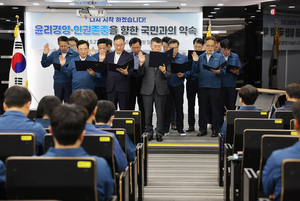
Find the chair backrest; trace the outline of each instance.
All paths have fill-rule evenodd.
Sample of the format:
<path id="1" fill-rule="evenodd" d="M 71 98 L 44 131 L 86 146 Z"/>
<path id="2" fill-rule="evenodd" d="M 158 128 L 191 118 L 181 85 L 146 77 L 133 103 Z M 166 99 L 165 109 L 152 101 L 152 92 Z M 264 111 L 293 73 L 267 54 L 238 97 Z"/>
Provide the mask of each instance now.
<path id="1" fill-rule="evenodd" d="M 257 184 L 258 180 L 257 175 L 253 170 L 252 168 L 244 168 L 243 183 L 243 191 L 242 196 L 243 194 L 243 201 L 250 201 L 257 200 Z"/>
<path id="2" fill-rule="evenodd" d="M 268 112 L 266 111 L 247 111 L 241 110 L 237 111 L 233 110 L 228 110 L 226 113 L 226 128 L 225 143 L 233 144 L 234 128 L 234 120 L 237 118 L 268 118 Z"/>
<path id="3" fill-rule="evenodd" d="M 126 139 L 126 134 L 127 134 L 125 129 L 121 128 L 98 128 L 98 130 L 101 130 L 109 132 L 114 133 L 116 137 L 117 138 L 120 145 L 126 156 L 127 159 Z"/>
<path id="4" fill-rule="evenodd" d="M 114 152 L 114 148 L 113 137 L 112 135 L 94 134 L 84 134 L 84 139 L 81 145 L 81 146 L 89 155 L 93 155 L 101 157 L 103 157 L 107 162 L 111 168 L 111 170 L 113 178 L 115 178 L 115 173 Z M 46 153 L 48 149 L 54 145 L 53 137 L 49 134 L 44 135 L 44 153 Z"/>
<path id="5" fill-rule="evenodd" d="M 276 111 L 274 115 L 274 118 L 279 119 L 283 119 L 284 123 L 284 129 L 290 129 L 290 120 L 293 119 L 294 119 L 294 117 L 292 111 Z"/>
<path id="6" fill-rule="evenodd" d="M 300 160 L 298 159 L 284 159 L 282 163 L 282 170 L 281 172 L 282 176 L 281 178 L 282 182 L 281 197 L 281 201 L 286 201 L 295 200 L 299 199 L 300 195 L 300 169 Z"/>
<path id="7" fill-rule="evenodd" d="M 136 146 L 135 129 L 135 120 L 132 118 L 114 118 L 112 125 L 112 128 L 122 128 L 126 129 L 127 134 L 131 140 L 134 144 Z"/>
<path id="8" fill-rule="evenodd" d="M 35 109 L 31 109 L 27 117 L 32 120 L 32 121 L 36 119 L 36 114 L 37 110 Z"/>
<path id="9" fill-rule="evenodd" d="M 294 129 L 294 125 L 295 119 L 291 119 L 290 122 L 290 129 Z"/>
<path id="10" fill-rule="evenodd" d="M 273 151 L 280 149 L 281 149 L 292 146 L 293 145 L 298 141 L 299 141 L 299 136 L 293 135 L 263 135 L 261 139 L 261 148 L 260 167 L 260 172 L 262 173 L 262 171 L 265 165 L 268 158 L 269 158 Z M 258 188 L 261 193 L 262 191 L 261 176 L 262 174 L 259 174 L 259 179 Z"/>
<path id="11" fill-rule="evenodd" d="M 243 148 L 242 167 L 241 169 L 246 168 L 252 168 L 256 173 L 259 169 L 260 164 L 261 144 L 261 138 L 262 136 L 267 134 L 278 135 L 297 135 L 297 132 L 293 130 L 275 129 L 245 129 L 244 131 L 244 135 L 243 140 L 244 138 L 243 144 L 244 144 Z"/>
<path id="12" fill-rule="evenodd" d="M 92 157 L 9 157 L 6 162 L 6 183 L 8 199 L 32 199 L 30 200 L 46 199 L 70 201 L 77 200 L 84 200 L 93 201 L 97 200 L 96 175 L 96 160 Z"/>
<path id="13" fill-rule="evenodd" d="M 12 156 L 30 156 L 35 155 L 36 143 L 35 135 L 32 133 L 0 133 L 0 160 L 5 161 L 7 157 Z"/>
<path id="14" fill-rule="evenodd" d="M 135 139 L 137 144 L 142 142 L 142 132 L 141 119 L 141 115 L 142 115 L 140 111 L 128 110 L 119 110 L 115 112 L 115 118 L 134 118 L 135 122 Z"/>
<path id="15" fill-rule="evenodd" d="M 237 118 L 235 119 L 234 128 L 234 138 L 233 149 L 233 153 L 235 153 L 238 151 L 242 151 L 243 149 L 243 134 L 245 129 L 283 129 L 283 120 L 281 119 L 272 119 L 252 118 L 250 119 L 246 118 Z"/>

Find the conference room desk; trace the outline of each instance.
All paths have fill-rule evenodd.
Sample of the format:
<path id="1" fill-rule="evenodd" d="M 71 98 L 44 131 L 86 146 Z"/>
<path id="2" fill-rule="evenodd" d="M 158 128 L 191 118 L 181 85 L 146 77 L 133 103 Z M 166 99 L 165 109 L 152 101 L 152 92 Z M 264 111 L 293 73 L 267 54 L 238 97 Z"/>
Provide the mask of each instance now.
<path id="1" fill-rule="evenodd" d="M 266 89 L 262 88 L 257 88 L 259 92 L 259 95 L 254 105 L 255 106 L 260 110 L 270 111 L 269 112 L 269 119 L 271 116 L 271 112 L 273 108 L 276 109 L 275 105 L 278 99 L 281 95 L 285 95 L 285 91 L 283 90 Z M 239 95 L 237 92 L 237 97 L 235 105 L 238 107 L 242 106 L 239 100 Z M 239 88 L 235 89 L 237 90 L 241 89 Z"/>

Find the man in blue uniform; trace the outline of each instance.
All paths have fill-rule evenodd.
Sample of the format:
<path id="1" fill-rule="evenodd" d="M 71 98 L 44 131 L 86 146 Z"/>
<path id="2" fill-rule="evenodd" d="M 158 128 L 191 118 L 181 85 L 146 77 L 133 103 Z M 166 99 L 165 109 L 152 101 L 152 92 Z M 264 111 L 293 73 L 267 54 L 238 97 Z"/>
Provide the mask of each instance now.
<path id="1" fill-rule="evenodd" d="M 95 116 L 96 125 L 94 126 L 97 128 L 111 128 L 113 120 L 115 116 L 115 108 L 114 104 L 110 101 L 106 100 L 99 100 L 97 104 L 97 112 Z M 129 162 L 133 161 L 136 157 L 136 148 L 127 134 L 126 135 L 126 142 L 127 158 Z"/>
<path id="2" fill-rule="evenodd" d="M 239 91 L 239 95 L 240 99 L 239 100 L 242 106 L 238 109 L 241 110 L 258 110 L 254 105 L 255 101 L 256 101 L 259 94 L 258 90 L 253 86 L 251 85 L 246 85 L 242 87 L 241 87 Z M 222 132 L 225 136 L 226 128 L 226 120 L 225 120 L 221 129 Z"/>
<path id="3" fill-rule="evenodd" d="M 78 52 L 75 51 L 70 48 L 68 42 L 68 38 L 65 36 L 60 36 L 58 39 L 59 50 L 53 52 L 48 56 L 47 56 L 50 50 L 49 48 L 49 44 L 48 43 L 44 46 L 43 55 L 42 57 L 41 64 L 44 68 L 48 67 L 52 64 L 54 63 L 56 64 L 60 64 L 59 57 L 61 56 L 66 59 L 64 66 L 64 68 L 68 66 L 70 61 L 76 57 L 78 56 Z M 69 103 L 69 98 L 72 92 L 72 87 L 71 83 L 73 78 L 65 76 L 61 71 L 55 69 L 54 76 L 53 75 L 54 81 L 54 90 L 55 96 L 57 96 L 60 100 L 66 102 L 64 103 Z"/>
<path id="4" fill-rule="evenodd" d="M 49 157 L 94 157 L 96 160 L 96 165 L 97 189 L 98 201 L 104 201 L 108 199 L 114 192 L 114 180 L 112 176 L 111 170 L 108 164 L 104 158 L 95 156 L 90 156 L 81 146 L 84 139 L 84 134 L 85 122 L 88 115 L 85 108 L 72 105 L 61 105 L 54 109 L 51 115 L 51 123 L 50 132 L 53 136 L 54 143 L 54 147 L 50 147 L 49 150 L 42 156 Z"/>
<path id="5" fill-rule="evenodd" d="M 183 85 L 184 80 L 183 73 L 172 73 L 171 78 L 167 80 L 169 91 L 166 102 L 164 118 L 164 130 L 165 134 L 169 134 L 170 122 L 170 113 L 173 101 L 174 99 L 176 111 L 176 124 L 179 136 L 184 136 L 186 135 L 184 131 L 183 130 L 183 103 L 184 83 Z M 188 60 L 187 56 L 178 53 L 179 44 L 178 40 L 174 39 L 171 39 L 168 43 L 169 49 L 173 49 L 173 56 L 172 63 L 177 63 L 181 64 L 187 62 Z"/>
<path id="6" fill-rule="evenodd" d="M 223 103 L 222 102 L 222 107 L 225 106 L 227 110 L 233 110 L 235 109 L 236 89 L 236 76 L 239 74 L 240 70 L 238 69 L 232 69 L 231 68 L 230 73 L 225 73 L 221 78 L 221 87 L 222 87 L 221 91 Z M 222 53 L 224 57 L 227 62 L 227 65 L 230 65 L 240 67 L 241 63 L 238 55 L 232 52 L 231 53 L 232 42 L 227 39 L 221 41 L 221 47 Z"/>
<path id="7" fill-rule="evenodd" d="M 31 95 L 28 90 L 24 87 L 18 86 L 12 86 L 5 91 L 4 97 L 4 101 L 3 105 L 5 113 L 0 118 L 0 133 L 34 133 L 36 141 L 36 155 L 40 155 L 43 154 L 43 138 L 46 132 L 42 125 L 38 123 L 34 123 L 29 119 L 27 117 L 30 111 Z"/>
<path id="8" fill-rule="evenodd" d="M 96 79 L 95 90 L 95 92 L 98 98 L 98 100 L 107 100 L 106 85 L 107 77 L 107 73 L 101 73 L 102 77 L 102 79 Z M 101 62 L 103 62 L 105 58 L 105 56 L 108 52 L 107 40 L 106 38 L 102 38 L 97 41 L 98 51 L 99 52 L 91 56 L 94 58 L 98 61 Z"/>
<path id="9" fill-rule="evenodd" d="M 217 137 L 218 132 L 222 125 L 222 111 L 220 102 L 221 100 L 221 77 L 225 72 L 225 68 L 220 69 L 216 70 L 207 70 L 203 68 L 204 64 L 215 68 L 225 62 L 224 56 L 214 51 L 215 43 L 216 42 L 214 37 L 206 37 L 205 41 L 206 47 L 206 52 L 199 56 L 199 58 L 195 51 L 193 54 L 193 63 L 192 70 L 183 74 L 185 78 L 195 73 L 198 73 L 199 95 L 200 117 L 200 127 L 201 131 L 196 135 L 200 137 L 207 135 L 207 122 L 208 106 L 210 102 L 212 112 L 212 128 L 211 126 L 212 133 L 211 137 Z"/>
<path id="10" fill-rule="evenodd" d="M 292 106 L 293 103 L 298 101 L 299 99 L 300 101 L 300 85 L 295 83 L 291 83 L 293 84 L 289 84 L 286 88 L 286 99 L 287 99 L 285 103 L 282 107 L 277 108 L 274 112 L 272 116 L 273 119 L 276 111 L 286 111 L 291 110 Z"/>
<path id="11" fill-rule="evenodd" d="M 66 59 L 61 56 L 59 58 L 61 66 L 61 70 L 66 77 L 72 78 L 72 92 L 76 91 L 78 89 L 89 89 L 93 91 L 95 90 L 95 88 L 96 78 L 101 79 L 102 77 L 101 73 L 97 72 L 95 72 L 91 69 L 87 69 L 87 71 L 77 71 L 76 68 L 75 61 L 98 61 L 92 57 L 88 55 L 89 48 L 89 44 L 88 42 L 84 40 L 80 40 L 77 44 L 79 54 L 78 56 L 71 60 L 68 67 L 65 66 Z"/>
<path id="12" fill-rule="evenodd" d="M 265 194 L 269 196 L 270 199 L 274 199 L 276 201 L 280 201 L 281 195 L 281 173 L 281 169 L 282 161 L 286 159 L 300 159 L 300 142 L 296 142 L 293 146 L 283 149 L 274 151 L 268 159 L 264 168 L 262 172 L 262 181 L 263 187 Z M 296 102 L 292 105 L 292 110 L 294 118 L 295 118 L 294 127 L 300 137 L 300 101 Z"/>
<path id="13" fill-rule="evenodd" d="M 86 120 L 85 131 L 86 134 L 108 134 L 113 136 L 114 138 L 114 154 L 115 168 L 116 172 L 122 172 L 127 167 L 127 163 L 125 154 L 122 149 L 117 139 L 113 133 L 111 133 L 99 130 L 98 131 L 92 123 L 92 122 L 95 117 L 95 115 L 97 112 L 97 98 L 96 94 L 92 91 L 87 89 L 85 90 L 81 89 L 74 92 L 72 94 L 70 98 L 70 103 L 74 103 L 76 105 L 83 106 L 88 112 L 88 119 Z"/>
<path id="14" fill-rule="evenodd" d="M 188 104 L 188 123 L 189 127 L 187 131 L 186 129 L 186 132 L 190 132 L 195 131 L 195 103 L 196 95 L 198 95 L 198 99 L 199 99 L 198 88 L 198 75 L 196 74 L 194 74 L 186 78 L 187 80 L 186 84 L 186 88 Z M 203 39 L 199 38 L 195 38 L 193 41 L 194 50 L 198 51 L 202 51 L 203 43 Z M 199 129 L 200 131 L 200 123 L 198 120 Z M 199 109 L 198 112 L 199 114 Z"/>

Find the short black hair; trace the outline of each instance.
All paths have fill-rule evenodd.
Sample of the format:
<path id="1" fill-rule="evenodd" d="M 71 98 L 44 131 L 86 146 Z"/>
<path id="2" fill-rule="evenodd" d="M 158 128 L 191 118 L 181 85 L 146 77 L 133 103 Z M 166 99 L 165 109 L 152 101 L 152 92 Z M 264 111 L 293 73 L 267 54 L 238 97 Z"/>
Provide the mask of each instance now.
<path id="1" fill-rule="evenodd" d="M 79 45 L 86 44 L 89 49 L 89 42 L 85 40 L 79 40 L 77 43 L 77 47 L 78 49 Z"/>
<path id="2" fill-rule="evenodd" d="M 68 40 L 69 41 L 75 41 L 77 45 L 78 41 L 78 39 L 76 37 L 72 36 L 73 37 L 69 37 Z"/>
<path id="3" fill-rule="evenodd" d="M 95 116 L 97 124 L 98 123 L 107 123 L 111 117 L 112 116 L 115 114 L 115 106 L 111 101 L 105 100 L 99 100 L 97 104 L 98 110 L 97 108 L 97 112 Z"/>
<path id="4" fill-rule="evenodd" d="M 138 42 L 140 45 L 142 44 L 141 41 L 142 40 L 136 37 L 133 38 L 131 38 L 129 42 L 129 46 L 131 46 L 136 43 Z"/>
<path id="5" fill-rule="evenodd" d="M 166 36 L 162 38 L 162 42 L 160 43 L 163 43 L 164 42 L 168 44 L 169 40 L 173 39 L 170 37 Z"/>
<path id="6" fill-rule="evenodd" d="M 203 46 L 204 42 L 202 38 L 196 38 L 193 40 L 193 44 L 197 43 L 201 43 Z"/>
<path id="7" fill-rule="evenodd" d="M 106 38 L 107 40 L 107 44 L 111 46 L 112 46 L 112 40 L 108 38 Z"/>
<path id="8" fill-rule="evenodd" d="M 175 43 L 177 43 L 179 47 L 179 41 L 176 39 L 171 39 L 170 41 L 169 39 L 168 45 Z"/>
<path id="9" fill-rule="evenodd" d="M 300 99 L 300 85 L 295 83 L 293 83 L 289 84 L 286 88 L 286 92 L 289 96 L 291 98 Z"/>
<path id="10" fill-rule="evenodd" d="M 113 41 L 121 39 L 124 41 L 125 41 L 125 37 L 123 35 L 117 34 L 116 36 L 115 34 Z"/>
<path id="11" fill-rule="evenodd" d="M 97 42 L 97 47 L 100 43 L 101 44 L 105 43 L 107 47 L 108 45 L 108 43 L 106 38 L 100 38 Z"/>
<path id="12" fill-rule="evenodd" d="M 22 107 L 31 100 L 31 95 L 27 88 L 20 86 L 15 85 L 7 89 L 4 94 L 4 102 L 7 106 L 8 108 L 13 107 Z"/>
<path id="13" fill-rule="evenodd" d="M 218 34 L 214 34 L 212 35 L 216 40 L 216 42 L 221 42 L 222 40 L 221 36 Z"/>
<path id="14" fill-rule="evenodd" d="M 159 38 L 159 37 L 155 37 L 151 39 L 151 44 L 154 42 L 158 43 L 162 43 L 162 39 Z"/>
<path id="15" fill-rule="evenodd" d="M 240 88 L 239 93 L 239 97 L 242 98 L 243 102 L 247 105 L 253 105 L 255 102 L 259 94 L 259 93 L 256 87 L 253 86 L 248 84 L 249 85 L 246 85 Z"/>
<path id="16" fill-rule="evenodd" d="M 37 108 L 36 114 L 36 118 L 43 118 L 46 114 L 49 118 L 54 108 L 62 104 L 59 98 L 55 96 L 44 96 L 40 101 Z"/>
<path id="17" fill-rule="evenodd" d="M 53 109 L 53 111 L 50 116 L 50 121 L 51 129 L 55 139 L 56 139 L 59 144 L 64 145 L 74 145 L 85 128 L 86 120 L 88 117 L 87 111 L 84 107 L 80 106 L 65 104 L 57 107 Z"/>
<path id="18" fill-rule="evenodd" d="M 68 37 L 64 36 L 60 36 L 59 38 L 58 36 L 58 44 L 60 41 L 67 42 L 68 44 L 69 39 L 68 41 Z"/>
<path id="19" fill-rule="evenodd" d="M 221 48 L 227 49 L 231 49 L 232 47 L 232 42 L 227 39 L 223 39 L 225 40 L 222 40 L 220 44 Z"/>
<path id="20" fill-rule="evenodd" d="M 216 39 L 214 37 L 210 36 L 205 38 L 205 43 L 209 40 L 214 40 L 212 41 L 216 42 Z"/>
<path id="21" fill-rule="evenodd" d="M 292 104 L 292 112 L 295 120 L 296 119 L 298 123 L 299 125 L 300 123 L 300 101 L 298 101 Z"/>
<path id="22" fill-rule="evenodd" d="M 71 94 L 69 102 L 72 104 L 74 103 L 76 105 L 82 106 L 87 110 L 89 117 L 91 116 L 93 111 L 95 108 L 97 104 L 97 100 L 98 100 L 97 96 L 92 90 L 88 89 L 79 89 L 77 90 Z"/>

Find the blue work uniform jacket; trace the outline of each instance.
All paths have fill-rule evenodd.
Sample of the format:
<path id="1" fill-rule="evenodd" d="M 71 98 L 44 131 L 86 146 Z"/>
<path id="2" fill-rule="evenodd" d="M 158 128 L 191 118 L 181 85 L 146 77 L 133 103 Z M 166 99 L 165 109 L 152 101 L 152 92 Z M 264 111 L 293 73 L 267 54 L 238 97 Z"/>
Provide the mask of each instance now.
<path id="1" fill-rule="evenodd" d="M 77 57 L 70 61 L 69 65 L 67 68 L 64 66 L 61 67 L 61 71 L 63 72 L 66 77 L 72 77 L 72 92 L 76 91 L 78 89 L 89 89 L 93 91 L 95 91 L 96 78 L 97 79 L 101 79 L 102 77 L 101 73 L 97 72 L 96 71 L 94 76 L 90 75 L 87 71 L 77 71 L 76 68 L 75 61 L 81 61 L 81 60 L 80 56 L 77 56 Z M 85 60 L 88 61 L 98 61 L 92 57 L 88 55 L 87 56 Z"/>
<path id="2" fill-rule="evenodd" d="M 276 111 L 287 111 L 292 110 L 291 107 L 292 109 L 292 104 L 295 102 L 290 101 L 286 101 L 284 105 L 283 106 L 276 109 L 272 115 L 271 119 L 272 118 L 273 120 Z"/>
<path id="3" fill-rule="evenodd" d="M 171 78 L 169 79 L 167 79 L 168 86 L 171 87 L 176 87 L 182 84 L 183 84 L 185 78 L 183 76 L 182 78 L 178 77 L 176 73 L 172 73 Z M 179 53 L 178 52 L 174 59 L 172 59 L 172 63 L 177 63 L 181 64 L 187 62 L 188 60 L 187 56 L 183 55 Z"/>
<path id="4" fill-rule="evenodd" d="M 52 52 L 48 57 L 46 53 L 42 55 L 41 65 L 45 68 L 50 66 L 51 64 L 55 63 L 60 64 L 59 60 L 59 56 L 63 54 L 62 53 L 60 49 L 57 49 L 59 50 Z M 70 77 L 66 77 L 62 72 L 58 70 L 54 70 L 54 74 L 53 79 L 54 79 L 54 83 L 67 83 L 72 81 L 72 78 Z M 69 62 L 73 59 L 79 55 L 78 52 L 75 51 L 70 48 L 69 49 L 65 57 L 66 59 L 66 63 L 64 66 L 64 67 L 68 66 Z"/>
<path id="5" fill-rule="evenodd" d="M 104 158 L 95 156 L 92 156 L 86 153 L 86 152 L 82 147 L 69 149 L 59 149 L 52 147 L 50 147 L 48 151 L 42 156 L 47 157 L 92 157 L 96 159 L 96 164 L 97 170 L 96 174 L 97 178 L 97 189 L 98 201 L 106 201 L 114 192 L 114 180 L 112 176 L 111 170 L 108 164 Z"/>
<path id="6" fill-rule="evenodd" d="M 35 121 L 35 123 L 39 123 L 40 124 L 45 128 L 49 128 L 50 124 L 50 119 L 36 118 Z"/>
<path id="7" fill-rule="evenodd" d="M 236 87 L 236 76 L 238 75 L 231 73 L 226 73 L 225 71 L 225 74 L 221 76 L 221 87 Z M 227 65 L 231 65 L 240 67 L 241 65 L 240 59 L 239 58 L 237 54 L 230 52 L 229 56 L 228 54 Z M 241 71 L 241 69 L 240 68 L 239 75 Z M 221 54 L 224 56 L 222 53 Z"/>

